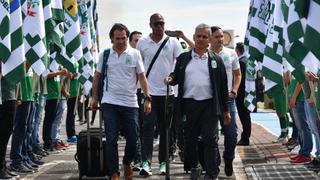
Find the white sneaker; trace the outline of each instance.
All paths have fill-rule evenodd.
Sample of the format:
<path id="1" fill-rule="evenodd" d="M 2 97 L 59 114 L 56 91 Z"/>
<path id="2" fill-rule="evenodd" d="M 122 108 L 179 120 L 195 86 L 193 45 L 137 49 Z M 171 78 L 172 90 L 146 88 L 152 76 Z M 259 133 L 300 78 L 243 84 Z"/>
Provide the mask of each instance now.
<path id="1" fill-rule="evenodd" d="M 298 145 L 294 147 L 290 152 L 290 154 L 294 155 L 298 155 L 301 147 L 299 146 L 301 145 Z"/>
<path id="2" fill-rule="evenodd" d="M 276 143 L 282 143 L 282 145 L 286 145 L 288 142 L 288 137 L 279 137 L 275 140 L 271 142 Z"/>

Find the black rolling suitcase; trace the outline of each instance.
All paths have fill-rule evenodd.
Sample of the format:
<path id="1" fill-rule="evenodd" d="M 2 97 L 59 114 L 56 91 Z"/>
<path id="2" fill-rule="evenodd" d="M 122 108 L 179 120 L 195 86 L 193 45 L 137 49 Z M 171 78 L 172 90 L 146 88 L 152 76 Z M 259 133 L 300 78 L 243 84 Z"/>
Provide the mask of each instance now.
<path id="1" fill-rule="evenodd" d="M 75 155 L 75 158 L 78 163 L 79 179 L 82 179 L 83 176 L 88 177 L 107 177 L 106 156 L 106 144 L 105 135 L 104 131 L 102 127 L 102 115 L 100 110 L 99 123 L 99 128 L 91 128 L 89 124 L 89 120 L 87 118 L 87 130 L 82 130 L 79 134 L 77 144 L 77 151 Z"/>
<path id="2" fill-rule="evenodd" d="M 200 165 L 201 166 L 203 171 L 205 171 L 204 153 L 204 149 L 202 140 L 199 137 L 198 144 L 198 157 Z M 190 166 L 188 157 L 186 156 L 186 152 L 184 154 L 184 171 L 187 173 L 191 171 L 191 167 Z M 186 149 L 184 150 L 186 151 Z"/>

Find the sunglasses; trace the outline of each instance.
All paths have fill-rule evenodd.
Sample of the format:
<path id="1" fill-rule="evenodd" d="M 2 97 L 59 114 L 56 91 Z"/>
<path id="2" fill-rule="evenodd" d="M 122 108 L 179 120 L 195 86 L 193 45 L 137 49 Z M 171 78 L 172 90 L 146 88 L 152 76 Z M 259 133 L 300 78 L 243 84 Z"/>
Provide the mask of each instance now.
<path id="1" fill-rule="evenodd" d="M 159 25 L 164 26 L 165 23 L 163 22 L 154 22 L 153 24 L 154 26 L 158 26 Z"/>

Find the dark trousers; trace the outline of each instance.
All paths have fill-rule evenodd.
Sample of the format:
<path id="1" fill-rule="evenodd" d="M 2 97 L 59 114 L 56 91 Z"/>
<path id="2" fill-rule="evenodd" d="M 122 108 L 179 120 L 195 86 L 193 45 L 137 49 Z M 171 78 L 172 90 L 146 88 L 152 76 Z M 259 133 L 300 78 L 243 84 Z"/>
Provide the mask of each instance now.
<path id="1" fill-rule="evenodd" d="M 8 101 L 3 101 L 1 106 L 0 104 L 0 169 L 2 169 L 6 164 L 5 158 L 6 154 L 7 147 L 8 141 L 10 137 L 13 130 L 13 122 L 15 118 L 16 106 L 16 100 L 12 100 Z"/>
<path id="2" fill-rule="evenodd" d="M 212 99 L 200 101 L 198 101 L 191 99 L 183 99 L 183 110 L 186 114 L 185 135 L 185 151 L 186 157 L 190 158 L 189 162 L 191 168 L 198 168 L 199 161 L 198 152 L 198 138 L 201 134 L 204 148 L 204 155 L 206 174 L 212 176 L 217 177 L 219 173 L 219 169 L 217 161 L 218 153 L 218 126 L 219 116 L 212 113 L 214 105 Z"/>
<path id="3" fill-rule="evenodd" d="M 179 150 L 183 152 L 184 150 L 184 133 L 183 135 L 184 130 L 185 118 L 184 116 L 178 116 L 177 112 L 176 112 L 178 104 L 177 98 L 175 96 L 174 100 L 173 113 L 172 121 L 170 129 L 170 155 L 174 155 L 173 154 L 178 146 Z"/>
<path id="4" fill-rule="evenodd" d="M 76 97 L 72 97 L 67 100 L 67 111 L 66 124 L 66 128 L 67 138 L 69 139 L 76 134 L 75 127 L 75 117 L 74 108 L 75 110 Z"/>
<path id="5" fill-rule="evenodd" d="M 165 108 L 165 96 L 152 96 L 152 109 L 151 113 L 145 116 L 142 127 L 142 161 L 147 161 L 150 163 L 152 162 L 153 144 L 154 135 L 154 131 L 156 123 L 158 123 L 159 129 L 160 138 L 159 147 L 159 153 L 158 157 L 159 163 L 164 162 L 165 162 L 166 158 L 166 135 Z M 168 114 L 168 119 L 171 119 L 172 115 L 172 110 L 173 96 L 169 96 L 168 101 L 168 111 L 167 116 Z"/>
<path id="6" fill-rule="evenodd" d="M 246 140 L 244 141 L 249 141 L 249 139 L 251 135 L 251 122 L 250 111 L 245 107 L 244 102 L 245 97 L 244 94 L 239 94 L 237 98 L 236 99 L 236 104 L 238 112 L 239 117 L 242 125 L 243 132 L 241 134 L 241 139 Z"/>
<path id="7" fill-rule="evenodd" d="M 32 108 L 33 102 L 29 101 L 25 101 L 27 102 L 23 102 L 18 106 L 16 110 L 16 116 L 14 124 L 14 128 L 13 130 L 11 143 L 12 145 L 10 154 L 10 158 L 12 161 L 12 165 L 16 165 L 21 163 L 27 160 L 27 147 L 28 143 L 27 134 L 30 135 L 31 133 L 31 120 Z"/>
<path id="8" fill-rule="evenodd" d="M 138 113 L 138 118 L 136 123 L 138 135 L 138 137 L 136 145 L 136 154 L 134 159 L 134 163 L 138 163 L 141 162 L 141 145 L 142 131 L 141 129 L 143 120 L 144 112 L 144 103 L 143 105 L 144 100 L 144 96 L 140 89 L 138 89 L 136 94 L 137 96 L 139 108 Z"/>
<path id="9" fill-rule="evenodd" d="M 57 99 L 51 99 L 53 100 L 48 100 L 46 101 L 45 110 L 45 115 L 43 123 L 43 134 L 44 148 L 48 149 L 52 147 L 52 136 L 51 138 L 52 130 L 52 125 L 56 115 L 56 113 L 58 101 Z"/>
<path id="10" fill-rule="evenodd" d="M 108 174 L 110 177 L 114 173 L 119 172 L 118 144 L 117 145 L 119 130 L 119 124 L 121 121 L 122 128 L 126 141 L 125 151 L 123 159 L 123 165 L 130 165 L 134 158 L 136 151 L 136 143 L 138 134 L 137 132 L 136 123 L 138 116 L 138 108 L 128 107 L 103 103 L 102 106 L 102 117 L 104 121 L 106 137 L 107 164 Z"/>

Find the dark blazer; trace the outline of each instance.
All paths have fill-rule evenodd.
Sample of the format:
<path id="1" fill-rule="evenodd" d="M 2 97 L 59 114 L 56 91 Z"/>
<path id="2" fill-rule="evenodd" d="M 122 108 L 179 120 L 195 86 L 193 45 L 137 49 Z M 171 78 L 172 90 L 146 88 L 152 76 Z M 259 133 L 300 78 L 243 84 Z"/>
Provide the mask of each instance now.
<path id="1" fill-rule="evenodd" d="M 213 52 L 209 50 L 208 65 L 211 84 L 212 89 L 214 106 L 213 108 L 214 114 L 220 116 L 224 112 L 228 112 L 228 108 L 227 104 L 229 95 L 228 97 L 227 77 L 225 67 L 223 62 L 221 58 Z M 192 50 L 181 54 L 177 59 L 176 65 L 174 71 L 170 75 L 174 81 L 169 85 L 174 85 L 178 84 L 178 100 L 177 115 L 181 115 L 185 113 L 181 109 L 183 101 L 182 100 L 184 92 L 185 72 L 187 65 L 191 61 L 192 57 Z M 216 61 L 216 68 L 212 68 L 212 61 Z"/>

